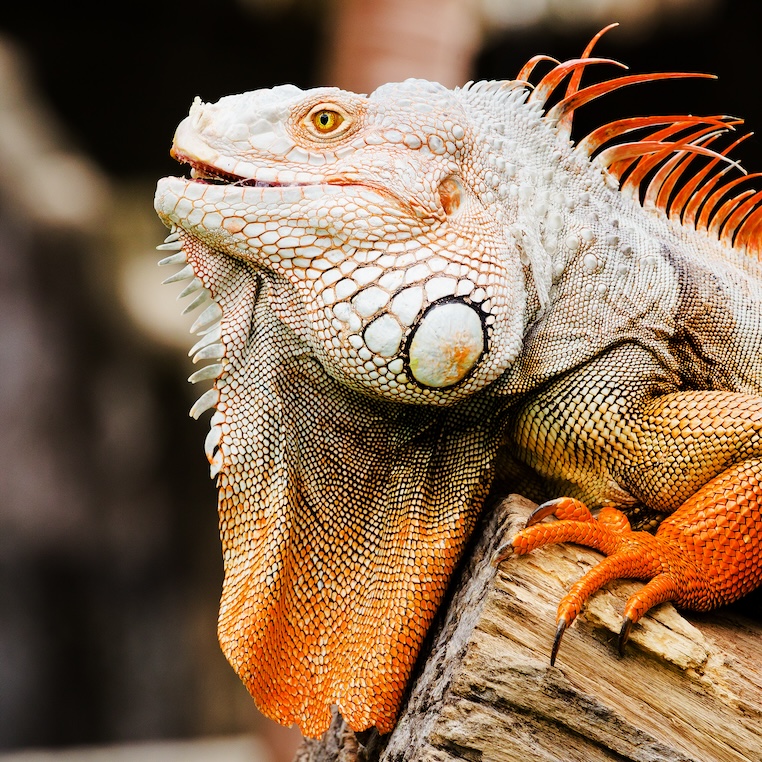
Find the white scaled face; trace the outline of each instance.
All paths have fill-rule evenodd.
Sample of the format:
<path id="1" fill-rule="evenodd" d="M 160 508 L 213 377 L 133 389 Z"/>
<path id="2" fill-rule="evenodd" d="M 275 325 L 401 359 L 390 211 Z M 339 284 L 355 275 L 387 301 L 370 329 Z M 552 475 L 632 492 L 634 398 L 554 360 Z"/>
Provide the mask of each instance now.
<path id="1" fill-rule="evenodd" d="M 388 105 L 381 96 L 388 85 L 369 99 L 334 89 L 302 92 L 290 86 L 225 98 L 213 105 L 196 103 L 176 134 L 173 155 L 192 166 L 191 179 L 167 178 L 159 182 L 155 205 L 161 217 L 214 249 L 245 260 L 275 276 L 291 296 L 271 300 L 280 319 L 307 340 L 330 375 L 356 389 L 407 402 L 450 404 L 495 380 L 519 354 L 524 311 L 512 303 L 523 276 L 515 254 L 498 242 L 493 217 L 468 185 L 463 149 L 466 132 L 451 102 L 447 119 L 417 112 L 403 96 L 411 88 L 424 87 L 447 102 L 453 94 L 428 82 L 399 84 Z"/>

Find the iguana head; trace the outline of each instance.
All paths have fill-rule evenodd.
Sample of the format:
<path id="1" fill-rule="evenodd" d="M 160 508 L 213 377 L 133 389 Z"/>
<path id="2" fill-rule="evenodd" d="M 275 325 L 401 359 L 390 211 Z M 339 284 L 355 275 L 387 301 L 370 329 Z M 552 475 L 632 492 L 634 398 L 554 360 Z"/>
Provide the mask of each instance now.
<path id="1" fill-rule="evenodd" d="M 191 167 L 191 179 L 169 178 L 160 182 L 156 203 L 161 218 L 217 250 L 245 260 L 268 273 L 278 296 L 271 300 L 281 320 L 304 339 L 332 376 L 358 390 L 405 402 L 449 404 L 494 381 L 518 356 L 526 317 L 524 272 L 497 195 L 508 193 L 503 160 L 493 157 L 492 135 L 476 135 L 477 126 L 458 94 L 433 83 L 413 80 L 380 88 L 368 97 L 328 87 L 304 92 L 290 85 L 227 97 L 212 105 L 196 101 L 174 136 L 173 156 Z"/>

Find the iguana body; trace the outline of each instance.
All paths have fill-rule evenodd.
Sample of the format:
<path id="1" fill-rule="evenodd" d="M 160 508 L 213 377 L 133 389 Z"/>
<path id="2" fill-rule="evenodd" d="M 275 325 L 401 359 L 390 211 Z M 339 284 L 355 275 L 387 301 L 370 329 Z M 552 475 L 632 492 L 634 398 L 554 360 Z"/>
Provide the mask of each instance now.
<path id="1" fill-rule="evenodd" d="M 573 146 L 568 136 L 573 110 L 606 90 L 658 76 L 625 77 L 580 90 L 578 81 L 591 49 L 580 60 L 557 66 L 531 91 L 524 83 L 536 59 L 514 81 L 477 83 L 454 91 L 421 80 L 383 86 L 368 97 L 328 88 L 303 92 L 289 85 L 194 105 L 175 135 L 174 156 L 192 167 L 192 179 L 165 178 L 157 188 L 156 210 L 173 232 L 164 248 L 179 250 L 164 261 L 189 263 L 174 280 L 193 277 L 190 289 L 206 287 L 214 302 L 195 326 L 205 332 L 193 351 L 214 363 L 195 377 L 216 379 L 192 413 L 215 407 L 206 447 L 218 485 L 225 572 L 219 627 L 223 649 L 265 714 L 314 736 L 326 730 L 335 703 L 353 729 L 391 730 L 418 650 L 487 495 L 516 490 L 540 500 L 560 496 L 564 521 L 530 527 L 510 544 L 520 553 L 559 538 L 585 542 L 612 554 L 600 573 L 566 598 L 558 615 L 561 633 L 591 590 L 615 576 L 657 577 L 625 615 L 630 623 L 660 599 L 702 609 L 733 600 L 759 584 L 762 397 L 762 267 L 755 255 L 761 219 L 756 195 L 719 178 L 722 164 L 709 146 L 730 123 L 724 118 L 669 117 L 613 123 Z M 577 502 L 618 506 L 635 517 L 675 512 L 658 538 L 629 531 L 620 514 L 607 509 L 600 524 Z M 549 112 L 545 102 L 566 76 L 572 81 Z M 611 148 L 608 142 L 637 128 L 639 139 Z M 642 177 L 660 166 L 650 180 L 641 204 Z M 701 159 L 709 165 L 686 180 Z"/>

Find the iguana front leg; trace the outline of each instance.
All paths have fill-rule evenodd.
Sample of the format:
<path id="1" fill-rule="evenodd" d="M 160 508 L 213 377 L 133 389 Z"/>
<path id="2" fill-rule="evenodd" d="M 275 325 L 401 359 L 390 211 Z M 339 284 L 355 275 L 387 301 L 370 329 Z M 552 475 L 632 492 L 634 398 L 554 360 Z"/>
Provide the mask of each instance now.
<path id="1" fill-rule="evenodd" d="M 500 556 L 525 553 L 549 543 L 573 542 L 600 550 L 608 557 L 577 582 L 559 604 L 556 637 L 550 661 L 554 660 L 562 634 L 590 596 L 609 580 L 632 577 L 650 581 L 626 603 L 620 641 L 621 650 L 633 625 L 654 605 L 669 600 L 686 609 L 707 610 L 740 598 L 762 583 L 762 470 L 760 432 L 762 425 L 762 397 L 721 391 L 658 393 L 664 382 L 653 359 L 644 349 L 621 347 L 561 381 L 524 408 L 517 429 L 523 445 L 534 445 L 534 464 L 550 476 L 576 482 L 576 497 L 556 499 L 543 505 L 529 518 L 528 527 L 510 541 Z M 672 510 L 677 497 L 680 506 L 660 525 L 655 535 L 633 531 L 625 515 L 610 505 L 603 508 L 597 521 L 577 496 L 596 504 L 615 502 L 616 490 L 659 511 Z M 620 388 L 609 383 L 612 368 L 628 360 L 641 370 L 652 362 L 651 383 L 628 384 L 625 370 Z M 579 400 L 596 400 L 595 411 L 579 408 Z M 538 430 L 553 431 L 552 443 L 536 436 Z M 538 523 L 552 513 L 562 521 Z M 521 436 L 529 423 L 535 437 Z M 558 459 L 554 467 L 546 455 L 552 451 Z M 595 446 L 606 443 L 599 451 L 596 474 Z M 549 397 L 555 395 L 556 406 L 548 408 Z M 607 409 L 600 411 L 602 399 L 608 400 Z M 596 425 L 578 424 L 587 420 Z"/>

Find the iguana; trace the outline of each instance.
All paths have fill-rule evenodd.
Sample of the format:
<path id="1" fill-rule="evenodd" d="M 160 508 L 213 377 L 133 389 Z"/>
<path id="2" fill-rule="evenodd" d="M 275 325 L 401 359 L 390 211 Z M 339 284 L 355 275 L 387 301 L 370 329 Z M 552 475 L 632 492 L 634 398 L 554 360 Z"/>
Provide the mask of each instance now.
<path id="1" fill-rule="evenodd" d="M 740 122 L 723 116 L 642 116 L 610 122 L 572 143 L 572 116 L 585 103 L 623 86 L 692 74 L 626 74 L 582 88 L 582 70 L 616 62 L 591 56 L 598 34 L 580 58 L 561 63 L 538 55 L 511 81 L 481 81 L 453 90 L 420 79 L 384 85 L 367 97 L 329 87 L 305 91 L 286 85 L 194 104 L 175 134 L 172 155 L 190 168 L 190 178 L 168 177 L 158 183 L 155 208 L 170 230 L 163 263 L 184 265 L 169 281 L 191 279 L 184 293 L 209 294 L 212 301 L 192 327 L 202 336 L 191 352 L 195 360 L 212 360 L 190 380 L 214 379 L 191 413 L 214 408 L 205 448 L 217 480 L 225 572 L 219 619 L 221 647 L 264 713 L 313 737 L 326 730 L 335 704 L 353 729 L 391 730 L 422 642 L 485 501 L 513 491 L 547 502 L 504 552 L 524 553 L 546 542 L 572 541 L 598 548 L 609 556 L 561 602 L 556 643 L 587 597 L 608 580 L 625 576 L 651 580 L 627 605 L 622 638 L 649 607 L 667 599 L 687 608 L 706 609 L 740 598 L 762 581 L 762 438 L 762 266 L 759 261 L 762 192 L 735 170 L 721 139 Z M 631 529 L 625 514 L 639 527 L 662 522 L 655 535 Z M 534 87 L 526 82 L 545 61 L 551 66 Z M 537 523 L 554 510 L 562 521 Z"/>

